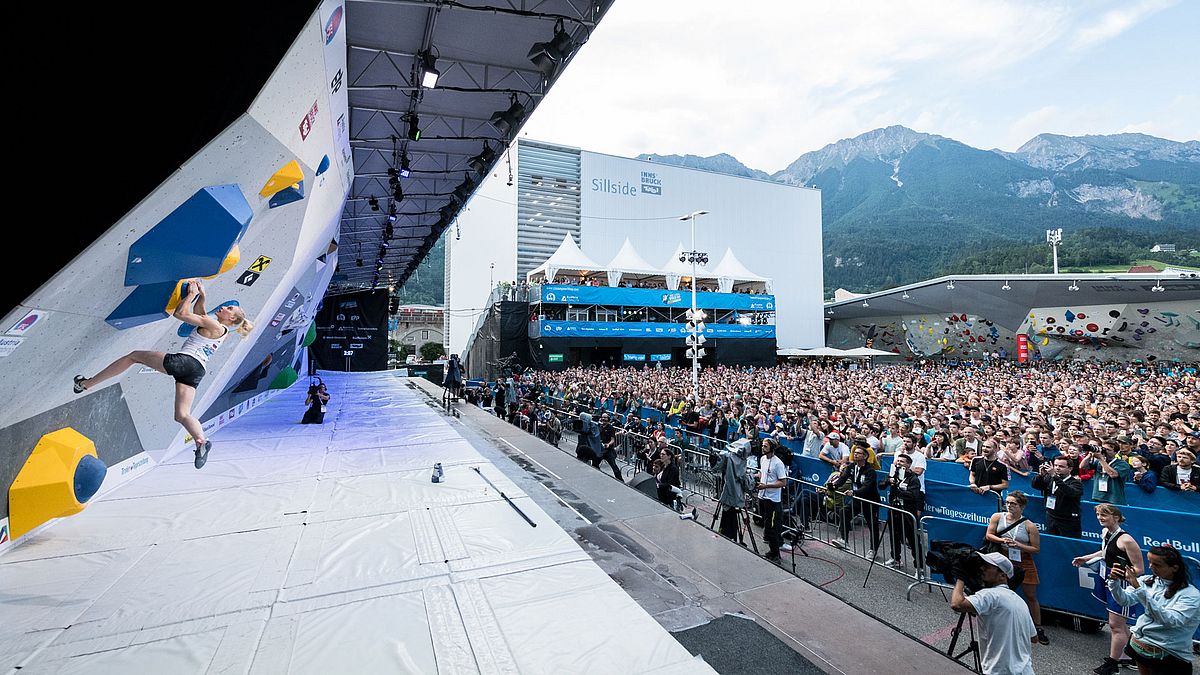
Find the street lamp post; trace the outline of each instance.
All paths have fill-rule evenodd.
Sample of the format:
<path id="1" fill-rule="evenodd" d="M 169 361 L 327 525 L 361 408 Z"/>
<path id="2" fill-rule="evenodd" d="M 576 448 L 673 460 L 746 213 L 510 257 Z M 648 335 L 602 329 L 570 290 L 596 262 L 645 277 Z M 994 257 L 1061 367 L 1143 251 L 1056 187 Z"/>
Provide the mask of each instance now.
<path id="1" fill-rule="evenodd" d="M 699 210 L 680 217 L 679 220 L 689 221 L 691 232 L 691 250 L 681 254 L 680 262 L 691 262 L 691 309 L 688 316 L 689 337 L 688 341 L 692 364 L 693 404 L 698 404 L 698 382 L 699 360 L 703 353 L 701 346 L 705 340 L 703 336 L 704 329 L 703 318 L 703 313 L 698 310 L 696 296 L 696 281 L 697 265 L 707 264 L 708 258 L 707 253 L 696 250 L 695 235 L 695 220 L 697 216 L 706 215 L 707 211 Z"/>
<path id="2" fill-rule="evenodd" d="M 1057 249 L 1062 240 L 1062 228 L 1046 230 L 1046 241 L 1051 246 L 1053 254 L 1053 273 L 1058 275 L 1059 271 Z"/>

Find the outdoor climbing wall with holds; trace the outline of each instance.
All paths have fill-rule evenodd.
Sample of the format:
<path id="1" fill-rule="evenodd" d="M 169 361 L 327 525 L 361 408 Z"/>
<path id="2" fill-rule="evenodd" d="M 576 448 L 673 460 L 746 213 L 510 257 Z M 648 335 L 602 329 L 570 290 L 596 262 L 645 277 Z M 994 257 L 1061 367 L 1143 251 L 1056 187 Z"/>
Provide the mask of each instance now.
<path id="1" fill-rule="evenodd" d="M 345 86 L 332 86 L 330 73 L 346 72 L 342 2 L 326 1 L 313 14 L 252 106 L 116 223 L 98 223 L 94 243 L 5 316 L 0 330 L 0 456 L 0 491 L 6 493 L 43 433 L 46 420 L 77 429 L 95 441 L 96 453 L 110 469 L 103 490 L 137 474 L 142 468 L 188 447 L 185 432 L 173 419 L 174 382 L 168 377 L 137 365 L 80 396 L 71 391 L 73 375 L 93 375 L 109 363 L 134 350 L 177 351 L 189 331 L 170 315 L 187 293 L 181 282 L 203 276 L 209 313 L 224 304 L 237 304 L 257 327 L 246 339 L 232 335 L 209 361 L 192 410 L 210 433 L 227 421 L 226 411 L 261 399 L 280 370 L 290 368 L 336 265 L 337 223 L 353 174 L 349 163 Z M 275 363 L 247 390 L 230 395 L 269 356 Z"/>
<path id="2" fill-rule="evenodd" d="M 841 349 L 849 349 L 868 345 L 908 358 L 977 358 L 988 357 L 1016 358 L 1016 334 L 1028 334 L 1032 358 L 1044 360 L 1074 359 L 1097 360 L 1147 360 L 1200 361 L 1200 302 L 1188 300 L 1128 304 L 1039 307 L 1029 309 L 1022 324 L 1015 330 L 1009 330 L 988 317 L 963 311 L 945 313 L 861 318 L 834 321 L 830 327 L 826 344 Z"/>

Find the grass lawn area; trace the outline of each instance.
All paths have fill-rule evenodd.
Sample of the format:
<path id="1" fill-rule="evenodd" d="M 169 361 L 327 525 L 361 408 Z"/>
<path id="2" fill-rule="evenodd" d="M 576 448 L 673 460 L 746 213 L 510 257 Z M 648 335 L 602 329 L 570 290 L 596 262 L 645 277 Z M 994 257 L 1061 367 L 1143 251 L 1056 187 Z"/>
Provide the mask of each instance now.
<path id="1" fill-rule="evenodd" d="M 1088 267 L 1063 269 L 1063 271 L 1083 273 L 1122 273 L 1127 272 L 1130 267 L 1134 266 L 1149 265 L 1160 271 L 1168 267 L 1166 263 L 1153 260 L 1138 260 L 1128 264 L 1097 267 Z M 1168 265 L 1173 268 L 1192 270 L 1200 272 L 1200 268 L 1189 266 L 1174 264 L 1176 265 Z"/>

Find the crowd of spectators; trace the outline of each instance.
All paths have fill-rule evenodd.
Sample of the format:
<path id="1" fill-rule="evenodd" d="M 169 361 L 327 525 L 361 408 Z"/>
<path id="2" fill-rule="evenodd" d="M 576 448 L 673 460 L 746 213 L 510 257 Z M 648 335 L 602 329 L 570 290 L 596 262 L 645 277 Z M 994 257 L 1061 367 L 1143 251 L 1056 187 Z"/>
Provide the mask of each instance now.
<path id="1" fill-rule="evenodd" d="M 644 406 L 679 418 L 687 443 L 705 434 L 719 443 L 739 438 L 768 436 L 803 443 L 803 454 L 842 466 L 850 464 L 850 448 L 864 446 L 873 465 L 881 454 L 918 453 L 927 461 L 955 461 L 971 466 L 976 458 L 992 456 L 1009 470 L 1024 475 L 1050 472 L 1053 458 L 1063 455 L 1093 501 L 1123 503 L 1127 483 L 1133 489 L 1152 490 L 1158 486 L 1195 493 L 1200 476 L 1194 457 L 1200 449 L 1200 384 L 1194 367 L 1152 368 L 1140 364 L 1044 363 L 1031 366 L 994 362 L 903 364 L 851 369 L 841 364 L 791 364 L 768 368 L 705 367 L 699 375 L 699 403 L 691 402 L 691 371 L 686 368 L 577 368 L 529 375 L 518 385 L 595 410 L 610 403 L 618 416 L 638 416 Z M 658 425 L 639 421 L 648 434 Z M 997 487 L 995 480 L 977 486 Z"/>

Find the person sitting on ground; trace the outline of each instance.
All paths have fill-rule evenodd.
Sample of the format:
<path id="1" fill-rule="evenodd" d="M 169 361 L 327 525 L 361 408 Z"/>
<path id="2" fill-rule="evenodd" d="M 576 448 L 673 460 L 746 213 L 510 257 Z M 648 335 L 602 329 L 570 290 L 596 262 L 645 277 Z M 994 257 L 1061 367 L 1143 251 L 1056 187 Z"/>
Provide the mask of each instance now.
<path id="1" fill-rule="evenodd" d="M 169 354 L 158 351 L 133 351 L 111 363 L 90 379 L 78 374 L 74 379 L 74 392 L 79 394 L 108 379 L 118 376 L 135 363 L 146 366 L 175 378 L 174 418 L 190 435 L 195 445 L 194 466 L 198 469 L 205 465 L 211 446 L 200 423 L 190 412 L 199 383 L 206 373 L 208 360 L 224 342 L 232 327 L 243 338 L 254 328 L 239 305 L 223 304 L 209 316 L 205 308 L 205 290 L 201 279 L 191 279 L 187 282 L 187 292 L 173 313 L 174 318 L 195 327 L 178 352 Z"/>

